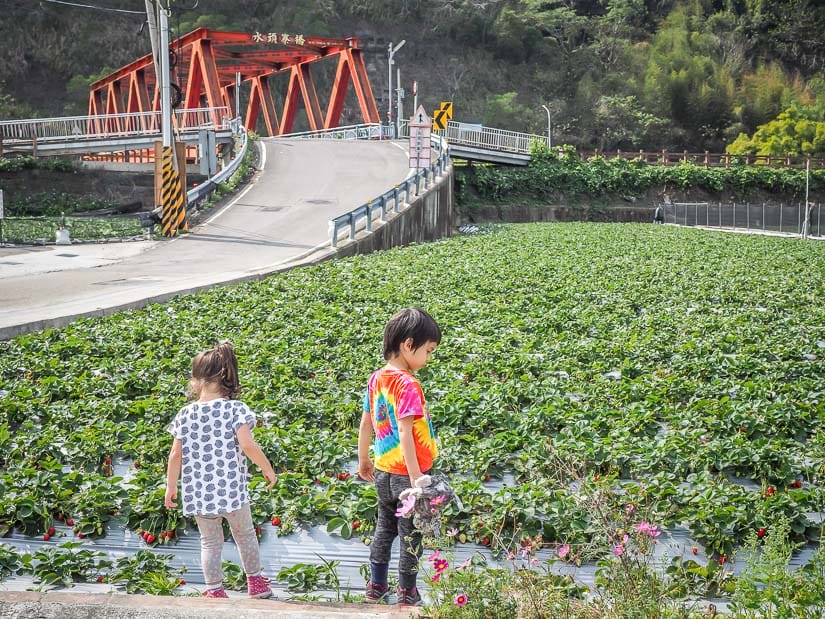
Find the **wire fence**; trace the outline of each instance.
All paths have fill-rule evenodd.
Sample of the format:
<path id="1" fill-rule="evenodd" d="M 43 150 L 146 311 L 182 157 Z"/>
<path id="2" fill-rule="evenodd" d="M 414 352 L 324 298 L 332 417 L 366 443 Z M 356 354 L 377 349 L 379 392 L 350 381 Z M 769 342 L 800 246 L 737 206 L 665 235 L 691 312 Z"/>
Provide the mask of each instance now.
<path id="1" fill-rule="evenodd" d="M 787 234 L 802 234 L 806 211 L 805 204 L 729 203 L 694 202 L 690 203 L 665 203 L 662 207 L 664 211 L 664 222 L 686 226 L 749 230 Z M 822 220 L 822 203 L 815 203 L 809 213 L 809 235 L 820 237 L 825 229 L 825 224 Z"/>
<path id="2" fill-rule="evenodd" d="M 50 217 L 8 217 L 0 220 L 0 244 L 6 243 L 24 245 L 56 243 L 60 227 L 68 231 L 71 241 L 84 242 L 118 241 L 144 238 L 147 232 L 145 227 L 141 225 L 141 219 L 138 215 L 111 216 L 67 217 L 58 216 Z"/>

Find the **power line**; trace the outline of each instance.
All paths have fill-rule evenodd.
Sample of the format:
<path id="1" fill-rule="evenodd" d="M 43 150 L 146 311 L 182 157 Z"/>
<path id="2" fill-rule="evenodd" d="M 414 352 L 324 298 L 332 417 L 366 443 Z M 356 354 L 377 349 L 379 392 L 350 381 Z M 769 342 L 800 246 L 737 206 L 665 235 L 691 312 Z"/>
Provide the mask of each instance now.
<path id="1" fill-rule="evenodd" d="M 70 2 L 63 0 L 41 0 L 41 2 L 46 2 L 76 7 L 92 9 L 104 11 L 143 15 L 145 16 L 145 11 L 137 11 L 90 5 Z"/>

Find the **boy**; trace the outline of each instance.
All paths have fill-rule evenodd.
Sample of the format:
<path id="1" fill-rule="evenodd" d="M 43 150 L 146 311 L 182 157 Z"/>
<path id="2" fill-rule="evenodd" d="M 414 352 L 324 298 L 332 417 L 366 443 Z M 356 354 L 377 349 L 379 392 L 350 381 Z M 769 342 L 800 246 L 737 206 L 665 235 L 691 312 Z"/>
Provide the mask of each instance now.
<path id="1" fill-rule="evenodd" d="M 389 596 L 387 580 L 391 547 L 396 536 L 400 536 L 398 604 L 409 606 L 420 605 L 421 597 L 416 587 L 417 567 L 422 551 L 421 533 L 415 530 L 411 518 L 398 518 L 395 513 L 400 506 L 399 495 L 430 470 L 437 453 L 435 435 L 422 389 L 413 373 L 425 366 L 441 339 L 441 331 L 435 320 L 425 311 L 417 308 L 408 308 L 394 315 L 384 328 L 383 355 L 388 364 L 371 375 L 365 397 L 358 442 L 359 475 L 362 479 L 375 482 L 378 498 L 378 516 L 375 534 L 370 547 L 370 580 L 367 584 L 366 600 L 373 603 L 386 602 Z M 369 447 L 374 432 L 376 438 L 374 447 L 375 463 L 370 460 Z"/>

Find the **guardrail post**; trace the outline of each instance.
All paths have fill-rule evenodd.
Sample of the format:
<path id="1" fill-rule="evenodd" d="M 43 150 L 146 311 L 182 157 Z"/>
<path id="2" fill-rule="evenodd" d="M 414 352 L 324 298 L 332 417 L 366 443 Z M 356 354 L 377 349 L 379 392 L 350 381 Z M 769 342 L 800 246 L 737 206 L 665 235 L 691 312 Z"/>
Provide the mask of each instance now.
<path id="1" fill-rule="evenodd" d="M 381 214 L 380 220 L 382 223 L 386 221 L 387 210 L 386 205 L 386 196 L 382 195 L 380 198 L 380 202 Z"/>
<path id="2" fill-rule="evenodd" d="M 356 230 L 355 219 L 352 214 L 350 212 L 349 219 L 350 228 L 350 232 L 349 236 L 350 240 L 354 240 L 356 235 Z"/>
<path id="3" fill-rule="evenodd" d="M 415 177 L 415 195 L 416 197 L 420 195 L 420 184 L 421 176 L 422 175 L 418 174 Z"/>
<path id="4" fill-rule="evenodd" d="M 371 200 L 368 200 L 366 204 L 366 217 L 367 219 L 366 223 L 366 227 L 367 231 L 372 232 L 372 213 Z"/>
<path id="5" fill-rule="evenodd" d="M 337 226 L 335 220 L 330 220 L 328 223 L 328 227 L 331 245 L 333 248 L 337 248 Z"/>
<path id="6" fill-rule="evenodd" d="M 405 202 L 409 204 L 410 202 L 410 181 L 406 179 L 405 184 Z"/>
<path id="7" fill-rule="evenodd" d="M 399 204 L 399 188 L 397 184 L 394 186 L 393 193 L 394 209 L 396 213 L 400 211 Z"/>

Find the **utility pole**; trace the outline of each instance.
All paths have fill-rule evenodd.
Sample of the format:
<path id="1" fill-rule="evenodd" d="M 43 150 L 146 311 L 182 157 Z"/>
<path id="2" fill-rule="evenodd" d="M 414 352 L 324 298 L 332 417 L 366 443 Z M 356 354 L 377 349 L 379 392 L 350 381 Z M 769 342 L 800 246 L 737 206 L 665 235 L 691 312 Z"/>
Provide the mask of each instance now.
<path id="1" fill-rule="evenodd" d="M 161 6 L 160 9 L 160 59 L 161 71 L 159 77 L 161 85 L 161 91 L 160 95 L 161 105 L 161 119 L 163 147 L 167 148 L 172 146 L 172 120 L 169 54 L 168 11 Z"/>
<path id="2" fill-rule="evenodd" d="M 803 239 L 807 239 L 810 232 L 810 219 L 812 208 L 812 204 L 809 203 L 809 187 L 810 165 L 810 155 L 806 159 L 806 176 L 804 221 L 802 227 L 803 235 Z"/>
<path id="3" fill-rule="evenodd" d="M 145 4 L 147 13 L 147 23 L 149 31 L 156 76 L 159 76 L 161 72 L 159 63 L 158 44 L 158 38 L 157 9 L 154 3 L 154 0 L 145 0 Z"/>
<path id="4" fill-rule="evenodd" d="M 393 124 L 392 114 L 393 100 L 392 77 L 392 69 L 394 62 L 394 56 L 403 46 L 406 41 L 402 40 L 397 46 L 393 46 L 392 41 L 388 46 L 388 123 L 391 127 Z"/>

